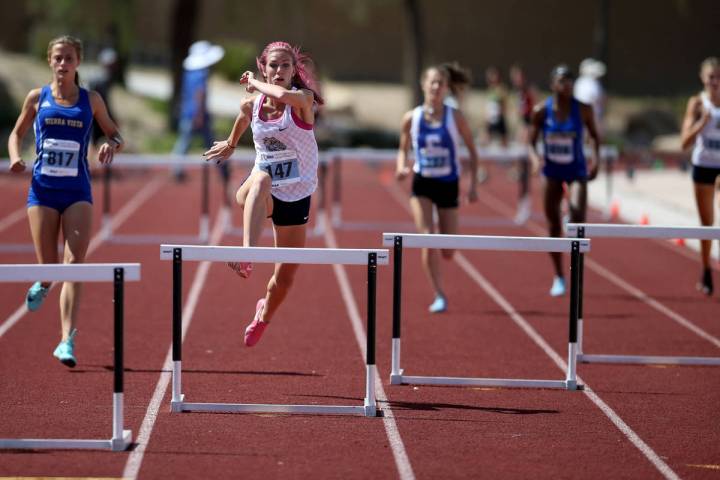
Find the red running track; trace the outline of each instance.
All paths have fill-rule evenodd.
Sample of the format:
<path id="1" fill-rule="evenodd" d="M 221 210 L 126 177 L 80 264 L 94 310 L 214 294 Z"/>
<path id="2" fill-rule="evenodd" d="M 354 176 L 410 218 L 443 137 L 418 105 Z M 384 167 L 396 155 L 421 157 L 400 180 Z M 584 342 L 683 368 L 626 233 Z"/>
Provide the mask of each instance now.
<path id="1" fill-rule="evenodd" d="M 391 268 L 379 267 L 377 360 L 385 418 L 298 415 L 170 413 L 166 358 L 170 347 L 170 262 L 160 262 L 157 245 L 125 246 L 98 242 L 88 261 L 142 262 L 143 281 L 126 285 L 126 428 L 132 429 L 136 443 L 130 452 L 0 451 L 0 476 L 47 476 L 169 478 L 529 478 L 715 478 L 720 468 L 720 370 L 716 367 L 675 367 L 581 364 L 577 371 L 589 388 L 585 392 L 389 385 L 391 321 Z M 187 263 L 184 274 L 185 314 L 188 326 L 184 344 L 184 391 L 189 401 L 260 403 L 361 404 L 364 392 L 363 330 L 354 331 L 352 307 L 365 319 L 365 268 L 359 267 L 302 266 L 288 299 L 257 348 L 242 347 L 242 332 L 270 273 L 270 266 L 258 266 L 250 280 L 241 280 L 221 264 Z M 403 365 L 407 374 L 560 379 L 565 375 L 554 359 L 566 360 L 568 300 L 549 298 L 550 262 L 543 253 L 465 252 L 442 264 L 450 302 L 450 312 L 435 317 L 425 312 L 432 295 L 420 267 L 418 251 L 407 250 L 404 262 Z M 38 313 L 22 315 L 0 338 L 0 437 L 110 437 L 112 371 L 111 286 L 87 284 L 80 313 L 76 369 L 68 370 L 51 357 L 59 329 L 56 288 Z M 610 271 L 716 338 L 720 337 L 717 298 L 704 299 L 694 291 L 698 262 L 661 242 L 597 240 L 586 260 L 586 352 L 718 356 L 719 349 L 637 299 L 600 272 Z M 113 202 L 128 215 L 117 231 L 131 233 L 196 233 L 197 177 L 180 186 L 167 181 L 165 172 L 148 172 L 146 176 L 128 175 L 117 181 Z M 350 162 L 344 166 L 344 219 L 359 222 L 408 222 L 406 187 L 387 182 L 387 170 Z M 481 187 L 481 202 L 462 207 L 465 234 L 542 235 L 536 184 L 534 220 L 525 227 L 511 226 L 515 191 L 502 170 L 492 170 L 491 180 Z M 367 231 L 337 230 L 309 239 L 309 246 L 379 247 L 381 229 Z M 2 178 L 1 221 L 23 207 L 27 179 Z M 4 284 L 0 296 L 0 323 L 19 308 L 27 285 Z M 2 230 L 2 242 L 28 241 L 27 224 L 23 218 Z M 3 263 L 33 262 L 32 253 L 0 254 Z M 239 240 L 214 231 L 221 244 L 234 244 Z M 214 225 L 219 217 L 218 198 L 211 198 Z M 488 284 L 485 289 L 475 281 L 479 274 Z M 140 192 L 148 198 L 134 206 Z M 344 274 L 351 290 L 343 291 Z"/>

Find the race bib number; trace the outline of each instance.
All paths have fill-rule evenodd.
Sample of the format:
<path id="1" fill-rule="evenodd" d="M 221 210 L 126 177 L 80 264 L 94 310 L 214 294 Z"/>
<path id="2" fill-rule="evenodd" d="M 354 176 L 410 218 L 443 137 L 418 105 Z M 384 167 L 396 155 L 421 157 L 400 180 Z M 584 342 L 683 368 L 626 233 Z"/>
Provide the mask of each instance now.
<path id="1" fill-rule="evenodd" d="M 274 152 L 265 152 L 260 154 L 259 168 L 270 175 L 272 187 L 276 187 L 295 183 L 300 181 L 299 163 L 296 152 L 292 150 L 285 150 Z"/>
<path id="2" fill-rule="evenodd" d="M 64 177 L 78 175 L 78 171 L 80 143 L 70 140 L 49 139 L 44 139 L 43 146 L 43 151 L 41 161 L 41 174 L 49 176 Z"/>
<path id="3" fill-rule="evenodd" d="M 420 149 L 419 161 L 420 163 L 420 172 L 423 177 L 442 177 L 450 175 L 453 172 L 450 164 L 450 151 L 446 148 L 432 146 Z"/>
<path id="4" fill-rule="evenodd" d="M 560 164 L 569 164 L 573 162 L 574 158 L 573 137 L 571 136 L 559 134 L 550 134 L 546 136 L 545 143 L 545 147 L 547 158 L 551 161 Z"/>
<path id="5" fill-rule="evenodd" d="M 705 147 L 714 154 L 716 155 L 720 154 L 720 137 L 706 137 L 705 142 Z"/>

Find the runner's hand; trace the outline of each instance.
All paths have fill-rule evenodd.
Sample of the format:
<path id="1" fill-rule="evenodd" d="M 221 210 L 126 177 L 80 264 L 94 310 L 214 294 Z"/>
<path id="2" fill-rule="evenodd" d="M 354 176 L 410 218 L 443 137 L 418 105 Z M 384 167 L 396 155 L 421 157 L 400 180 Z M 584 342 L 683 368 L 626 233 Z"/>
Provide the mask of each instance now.
<path id="1" fill-rule="evenodd" d="M 596 177 L 598 173 L 599 169 L 599 163 L 597 159 L 593 156 L 591 156 L 588 160 L 588 180 L 594 180 Z"/>
<path id="2" fill-rule="evenodd" d="M 405 179 L 410 173 L 410 169 L 408 166 L 396 169 L 395 176 L 396 180 L 401 181 Z"/>
<path id="3" fill-rule="evenodd" d="M 246 84 L 246 91 L 249 93 L 253 93 L 255 92 L 255 88 L 250 84 L 250 81 L 255 79 L 254 73 L 250 71 L 245 71 L 242 75 L 239 81 L 240 84 Z"/>
<path id="4" fill-rule="evenodd" d="M 99 163 L 104 165 L 109 164 L 113 161 L 114 154 L 120 146 L 114 142 L 112 147 L 109 142 L 105 142 L 100 148 L 98 152 L 98 159 Z"/>
<path id="5" fill-rule="evenodd" d="M 19 173 L 25 171 L 26 167 L 24 160 L 20 158 L 15 161 L 11 161 L 10 165 L 9 170 L 14 173 Z"/>
<path id="6" fill-rule="evenodd" d="M 232 155 L 234 149 L 226 139 L 222 141 L 216 141 L 210 149 L 203 154 L 203 155 L 207 161 L 214 161 L 218 164 L 227 159 Z"/>

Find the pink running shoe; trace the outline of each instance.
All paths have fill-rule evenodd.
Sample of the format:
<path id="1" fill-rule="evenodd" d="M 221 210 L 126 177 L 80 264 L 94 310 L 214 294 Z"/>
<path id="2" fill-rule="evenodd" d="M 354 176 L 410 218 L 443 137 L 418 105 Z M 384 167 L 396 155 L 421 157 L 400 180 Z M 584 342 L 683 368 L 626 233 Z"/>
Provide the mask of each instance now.
<path id="1" fill-rule="evenodd" d="M 253 265 L 249 262 L 227 262 L 227 266 L 233 270 L 236 274 L 243 278 L 248 278 L 253 270 Z"/>
<path id="2" fill-rule="evenodd" d="M 259 340 L 268 324 L 268 323 L 260 321 L 261 315 L 264 309 L 266 299 L 262 298 L 257 301 L 255 317 L 250 325 L 246 328 L 244 340 L 246 346 L 251 347 L 255 345 Z"/>

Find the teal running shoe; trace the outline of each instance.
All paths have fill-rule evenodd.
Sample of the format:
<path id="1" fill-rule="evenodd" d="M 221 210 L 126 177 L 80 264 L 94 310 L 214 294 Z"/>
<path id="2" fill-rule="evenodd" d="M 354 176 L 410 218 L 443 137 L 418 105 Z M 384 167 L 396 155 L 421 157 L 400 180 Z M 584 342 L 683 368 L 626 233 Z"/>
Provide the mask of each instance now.
<path id="1" fill-rule="evenodd" d="M 76 367 L 77 361 L 74 355 L 74 338 L 78 330 L 73 329 L 70 334 L 67 340 L 61 341 L 53 352 L 53 356 L 59 359 L 61 363 L 71 368 Z"/>
<path id="2" fill-rule="evenodd" d="M 43 287 L 40 282 L 35 282 L 29 289 L 26 296 L 26 306 L 29 311 L 33 312 L 39 309 L 43 303 L 49 291 L 49 287 Z"/>
<path id="3" fill-rule="evenodd" d="M 566 289 L 565 281 L 563 277 L 555 276 L 553 280 L 552 286 L 550 290 L 550 296 L 556 297 L 565 295 Z"/>
<path id="4" fill-rule="evenodd" d="M 436 296 L 432 304 L 428 308 L 429 313 L 441 313 L 447 311 L 447 301 L 445 297 L 441 295 L 436 295 Z"/>

